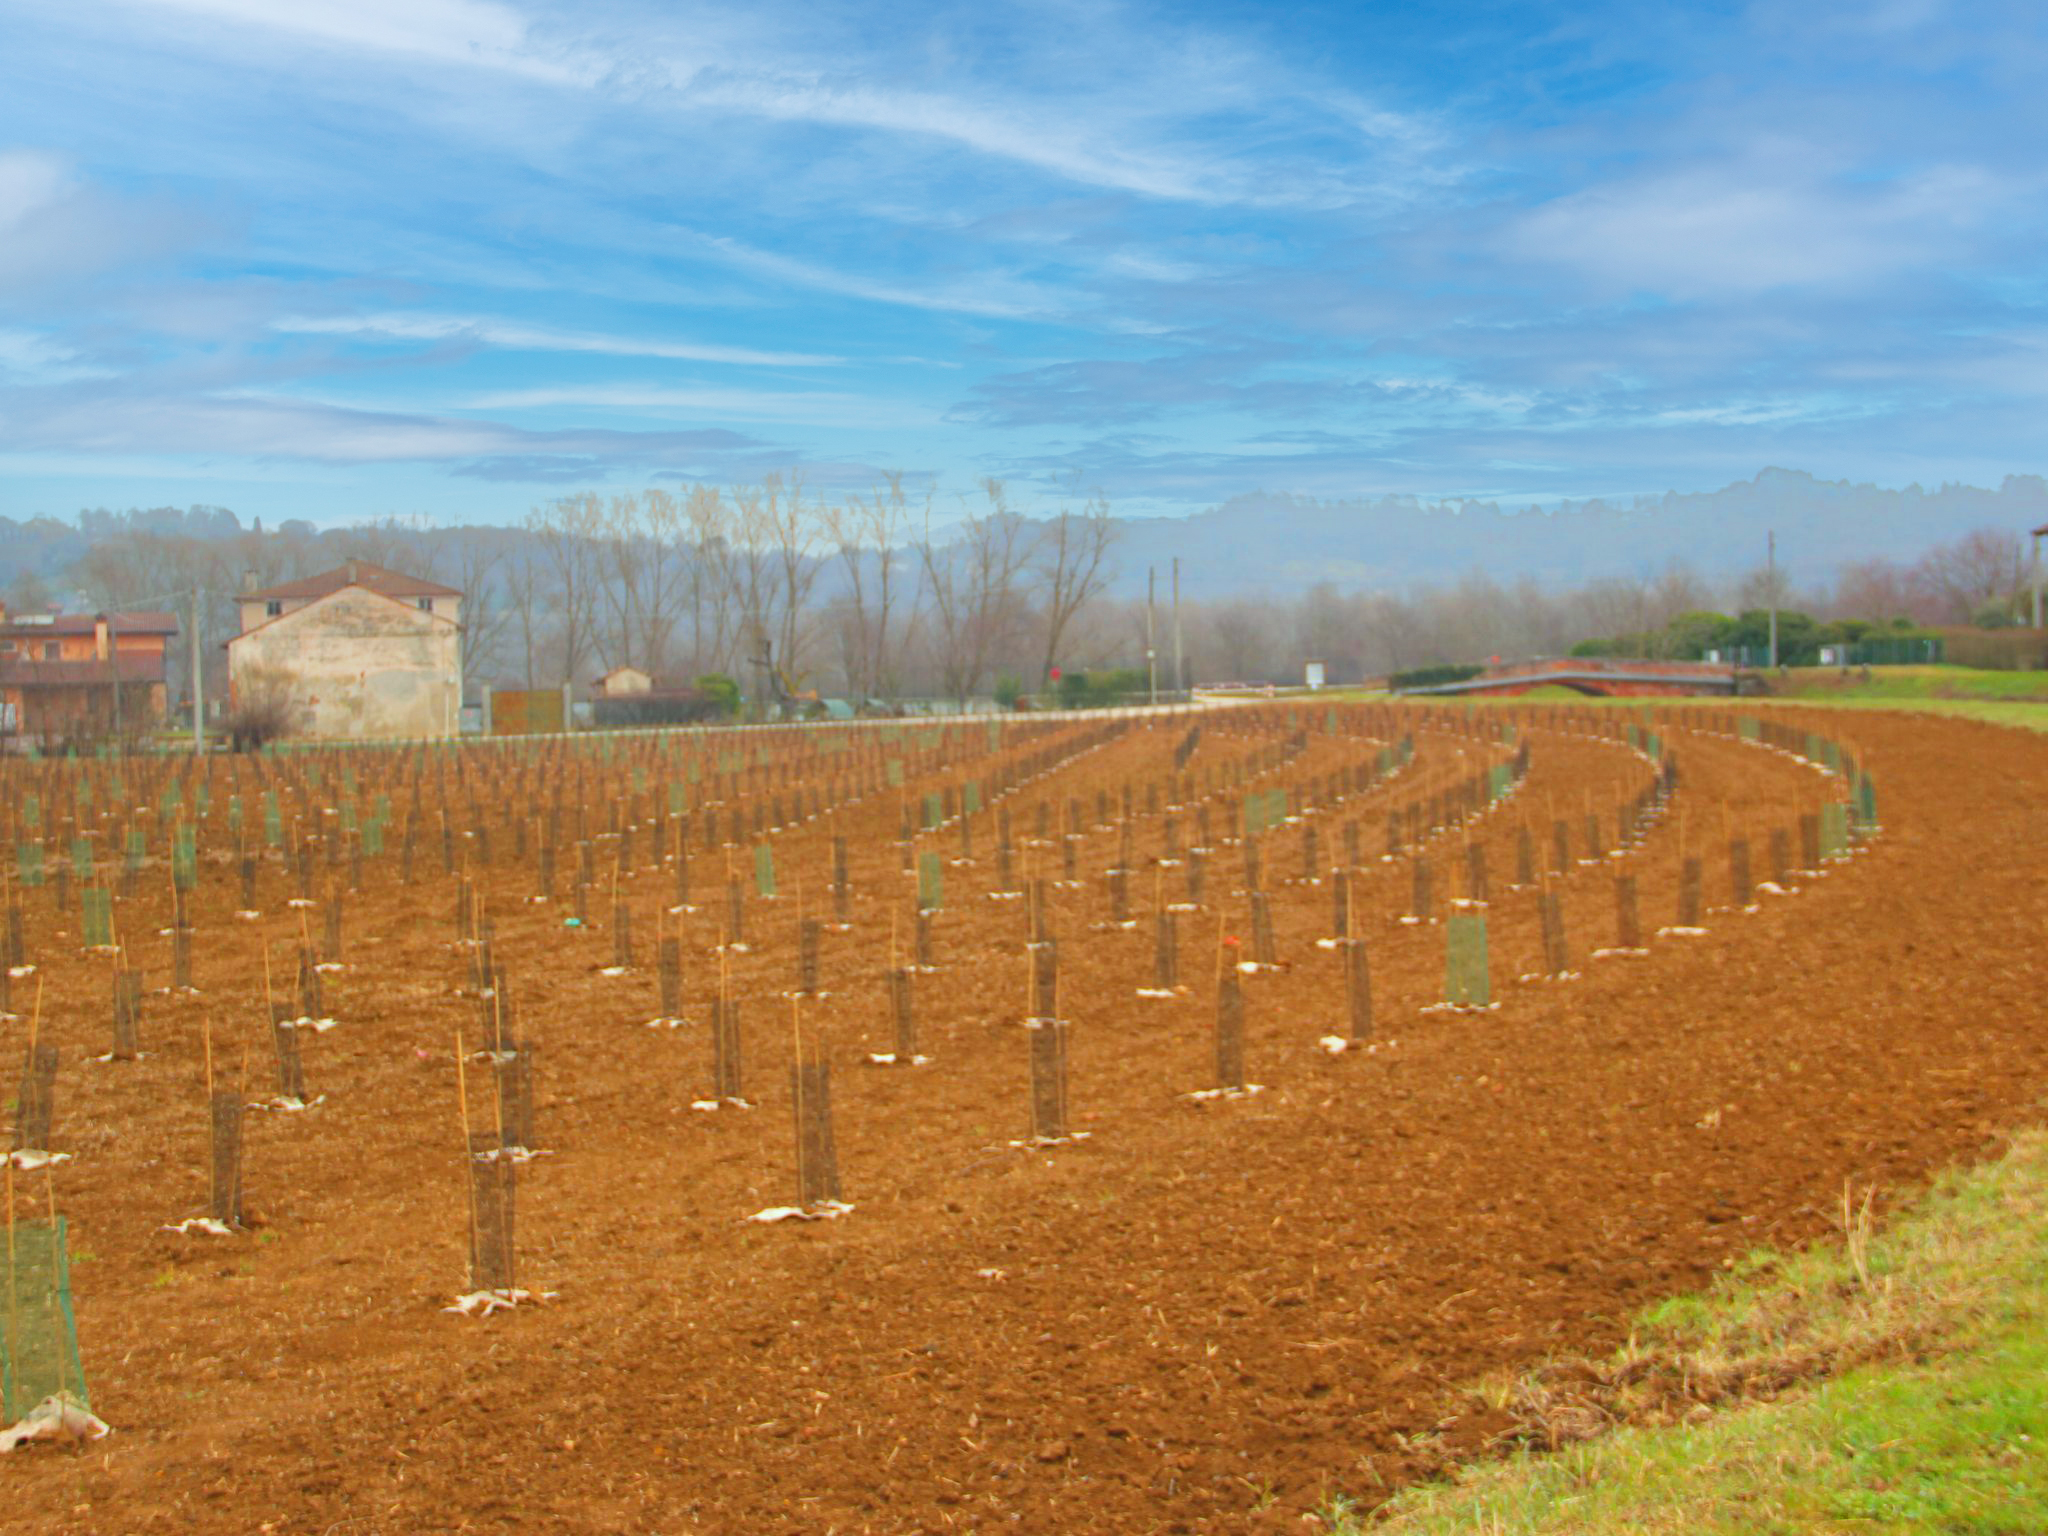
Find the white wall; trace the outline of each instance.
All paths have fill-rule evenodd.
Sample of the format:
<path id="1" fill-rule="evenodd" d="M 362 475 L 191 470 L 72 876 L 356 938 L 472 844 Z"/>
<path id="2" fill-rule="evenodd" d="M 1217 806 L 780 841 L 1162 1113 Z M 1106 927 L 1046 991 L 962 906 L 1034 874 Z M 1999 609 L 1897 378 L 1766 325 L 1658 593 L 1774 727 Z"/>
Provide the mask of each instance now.
<path id="1" fill-rule="evenodd" d="M 456 734 L 460 702 L 460 634 L 456 626 L 403 602 L 380 597 L 359 588 L 347 588 L 311 603 L 235 640 L 230 648 L 231 675 L 238 700 L 268 687 L 279 687 L 289 698 L 295 736 L 320 738 L 383 739 L 439 738 Z"/>

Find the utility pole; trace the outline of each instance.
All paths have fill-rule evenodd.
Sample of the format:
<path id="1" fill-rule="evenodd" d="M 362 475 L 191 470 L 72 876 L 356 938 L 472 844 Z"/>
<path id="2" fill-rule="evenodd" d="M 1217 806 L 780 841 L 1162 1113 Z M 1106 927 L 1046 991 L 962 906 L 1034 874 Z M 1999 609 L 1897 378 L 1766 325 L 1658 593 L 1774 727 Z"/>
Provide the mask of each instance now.
<path id="1" fill-rule="evenodd" d="M 118 639 L 115 613 L 110 609 L 107 614 L 108 646 L 108 662 L 111 677 L 115 743 L 115 751 L 117 755 L 122 751 L 123 735 L 122 702 L 118 662 Z"/>
<path id="2" fill-rule="evenodd" d="M 1769 608 L 1769 668 L 1774 672 L 1778 666 L 1778 598 L 1775 559 L 1775 533 L 1772 529 L 1767 536 L 1767 573 Z"/>
<path id="3" fill-rule="evenodd" d="M 202 647 L 200 636 L 200 591 L 195 583 L 191 595 L 191 623 L 190 646 L 191 690 L 193 717 L 193 750 L 195 755 L 204 755 Z"/>
<path id="4" fill-rule="evenodd" d="M 1154 625 L 1154 606 L 1156 586 L 1156 567 L 1148 567 L 1148 589 L 1146 615 L 1146 656 L 1148 672 L 1148 696 L 1150 704 L 1157 706 L 1157 676 Z"/>
<path id="5" fill-rule="evenodd" d="M 2041 540 L 2044 533 L 2048 533 L 2048 525 L 2032 530 L 2031 589 L 2031 627 L 2036 630 L 2041 629 L 2043 604 L 2041 554 Z"/>
<path id="6" fill-rule="evenodd" d="M 1172 562 L 1172 614 L 1174 659 L 1173 688 L 1175 695 L 1184 701 L 1187 694 L 1179 600 L 1179 558 L 1175 556 Z"/>

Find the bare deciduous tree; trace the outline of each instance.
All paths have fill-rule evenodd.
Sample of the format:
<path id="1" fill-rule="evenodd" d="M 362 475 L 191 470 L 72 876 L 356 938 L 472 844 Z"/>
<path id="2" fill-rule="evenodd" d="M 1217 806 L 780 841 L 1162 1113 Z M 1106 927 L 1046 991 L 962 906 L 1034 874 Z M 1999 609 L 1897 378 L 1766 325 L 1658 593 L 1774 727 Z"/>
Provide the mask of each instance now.
<path id="1" fill-rule="evenodd" d="M 563 497 L 531 510 L 525 524 L 538 549 L 547 583 L 548 605 L 555 617 L 560 681 L 578 681 L 596 642 L 597 607 L 603 575 L 598 562 L 598 543 L 606 520 L 603 504 L 594 492 Z"/>
<path id="2" fill-rule="evenodd" d="M 1927 586 L 1943 601 L 1953 622 L 1970 623 L 1985 609 L 2002 605 L 2009 613 L 2023 585 L 2026 560 L 2024 542 L 2019 534 L 1995 528 L 1981 528 L 1929 552 L 1920 563 L 1919 571 Z"/>
<path id="3" fill-rule="evenodd" d="M 708 671 L 732 672 L 735 668 L 733 653 L 732 588 L 729 575 L 731 553 L 730 516 L 726 501 L 714 487 L 694 485 L 681 512 L 692 555 L 685 586 L 690 617 L 690 646 L 689 669 L 693 676 Z"/>
<path id="4" fill-rule="evenodd" d="M 506 600 L 519 643 L 523 686 L 530 689 L 536 686 L 537 666 L 541 648 L 545 644 L 542 574 L 534 553 L 529 547 L 518 552 L 509 563 L 505 579 Z"/>
<path id="5" fill-rule="evenodd" d="M 849 693 L 857 699 L 895 692 L 895 677 L 892 668 L 892 625 L 902 586 L 900 544 L 907 531 L 906 500 L 900 471 L 887 471 L 868 497 L 852 496 L 844 507 L 827 508 L 823 524 L 839 555 L 843 586 L 840 623 L 842 663 Z"/>
<path id="6" fill-rule="evenodd" d="M 1029 554 L 1018 518 L 1008 508 L 1005 487 L 991 478 L 981 486 L 990 505 L 980 513 L 963 500 L 963 519 L 943 546 L 934 540 L 928 514 L 923 538 L 917 546 L 939 648 L 937 668 L 946 696 L 965 702 L 980 688 L 1016 616 L 1016 582 Z"/>
<path id="7" fill-rule="evenodd" d="M 1827 611 L 1831 617 L 1880 621 L 1906 619 L 1916 623 L 1930 623 L 1943 616 L 1940 596 L 1930 592 L 1923 572 L 1916 566 L 1905 566 L 1889 560 L 1873 559 L 1850 563 L 1841 569 Z"/>
<path id="8" fill-rule="evenodd" d="M 820 531 L 822 506 L 805 502 L 803 476 L 794 472 L 786 479 L 773 473 L 765 480 L 762 517 L 770 546 L 775 556 L 775 605 L 777 609 L 778 661 L 784 675 L 797 687 L 806 679 L 805 652 L 810 635 L 810 597 L 819 567 L 811 552 Z"/>
<path id="9" fill-rule="evenodd" d="M 1104 563 L 1116 535 L 1107 502 L 1098 495 L 1091 497 L 1077 514 L 1064 505 L 1040 532 L 1034 565 L 1042 583 L 1042 620 L 1045 644 L 1040 670 L 1040 686 L 1049 685 L 1063 642 L 1076 615 L 1105 588 L 1111 574 Z"/>

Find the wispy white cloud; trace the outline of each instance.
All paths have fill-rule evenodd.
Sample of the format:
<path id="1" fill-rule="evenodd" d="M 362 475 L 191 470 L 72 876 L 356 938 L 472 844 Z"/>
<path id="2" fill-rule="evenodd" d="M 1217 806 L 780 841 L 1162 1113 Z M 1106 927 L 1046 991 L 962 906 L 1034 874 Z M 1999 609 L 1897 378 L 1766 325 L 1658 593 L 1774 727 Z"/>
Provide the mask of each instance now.
<path id="1" fill-rule="evenodd" d="M 486 0 L 293 0 L 282 4 L 267 0 L 130 0 L 134 3 L 212 20 L 237 28 L 295 34 L 313 43 L 498 70 L 562 84 L 589 84 L 595 77 L 589 64 L 545 55 L 535 44 L 525 17 L 509 7 Z"/>
<path id="2" fill-rule="evenodd" d="M 191 209 L 115 198 L 82 182 L 67 159 L 38 150 L 0 149 L 0 311 L 38 285 L 71 282 L 124 264 L 149 260 L 190 244 L 206 229 L 206 221 Z"/>
<path id="3" fill-rule="evenodd" d="M 1660 424 L 1681 425 L 1748 426 L 1816 418 L 1840 413 L 1810 399 L 1768 401 L 1739 401 L 1661 410 L 1653 413 L 1653 419 Z"/>
<path id="4" fill-rule="evenodd" d="M 1104 258 L 1101 268 L 1107 273 L 1157 283 L 1181 283 L 1196 280 L 1210 274 L 1210 269 L 1198 264 L 1155 252 L 1134 249 L 1117 251 Z"/>
<path id="5" fill-rule="evenodd" d="M 0 327 L 0 372 L 28 376 L 42 382 L 103 375 L 105 370 L 78 365 L 76 352 L 47 334 L 30 330 Z"/>
<path id="6" fill-rule="evenodd" d="M 17 149 L 0 152 L 0 234 L 11 233 L 20 228 L 34 214 L 50 207 L 67 194 L 70 180 L 65 164 L 56 157 L 45 153 Z"/>
<path id="7" fill-rule="evenodd" d="M 681 411 L 703 419 L 755 421 L 843 426 L 922 426 L 936 422 L 939 413 L 909 405 L 845 393 L 814 391 L 773 391 L 632 384 L 554 385 L 489 392 L 464 399 L 459 408 L 483 412 L 587 408 L 661 412 Z"/>
<path id="8" fill-rule="evenodd" d="M 1077 297 L 1007 273 L 978 274 L 965 284 L 938 284 L 921 288 L 887 282 L 750 246 L 730 237 L 680 231 L 700 253 L 786 285 L 840 294 L 869 301 L 928 310 L 1015 319 L 1056 315 L 1082 302 Z"/>
<path id="9" fill-rule="evenodd" d="M 624 430 L 605 427 L 530 428 L 442 414 L 356 408 L 329 402 L 250 392 L 205 394 L 130 389 L 114 400 L 95 390 L 15 391 L 0 419 L 0 453 L 94 452 L 123 455 L 173 454 L 360 464 L 413 461 L 436 462 L 514 454 L 582 454 L 654 462 L 679 453 L 749 444 L 753 440 L 719 429 Z"/>
<path id="10" fill-rule="evenodd" d="M 1244 194 L 1197 163 L 1167 151 L 1123 146 L 1093 130 L 1097 125 L 1072 113 L 1005 111 L 936 93 L 835 84 L 766 74 L 738 75 L 723 73 L 691 75 L 676 82 L 680 99 L 692 106 L 740 112 L 764 118 L 858 128 L 939 139 L 991 156 L 1038 168 L 1080 184 L 1129 191 L 1162 198 L 1200 202 L 1231 202 Z"/>
<path id="11" fill-rule="evenodd" d="M 1307 93 L 1256 55 L 1196 45 L 1146 71 L 1120 73 L 1116 89 L 986 90 L 969 95 L 867 78 L 897 72 L 879 59 L 837 58 L 824 67 L 807 62 L 796 47 L 725 38 L 682 45 L 609 45 L 566 26 L 541 27 L 511 6 L 481 0 L 131 0 L 135 4 L 325 48 L 348 48 L 402 60 L 464 65 L 572 90 L 618 86 L 687 111 L 853 130 L 940 142 L 1087 186 L 1194 204 L 1325 205 L 1344 202 L 1377 181 L 1311 156 L 1290 165 L 1235 152 L 1237 135 L 1200 124 L 1213 115 L 1311 111 L 1378 147 L 1404 150 L 1432 141 L 1431 131 L 1412 118 L 1363 101 L 1355 92 Z M 1155 23 L 1143 41 L 1171 56 Z"/>
<path id="12" fill-rule="evenodd" d="M 1941 261 L 1997 205 L 2018 191 L 2000 176 L 1973 166 L 1945 166 L 1887 180 L 1834 181 L 1809 169 L 1825 156 L 1811 147 L 1779 144 L 1766 155 L 1587 188 L 1549 202 L 1509 225 L 1501 240 L 1502 252 L 1577 269 L 1606 284 L 1679 298 L 1746 294 L 1818 283 L 1840 289 Z"/>
<path id="13" fill-rule="evenodd" d="M 455 342 L 467 341 L 512 350 L 578 352 L 747 365 L 818 367 L 843 363 L 845 359 L 830 355 L 771 351 L 693 342 L 679 342 L 537 326 L 483 316 L 387 312 L 367 315 L 285 316 L 272 322 L 271 329 L 283 333 L 345 336 L 398 341 Z"/>

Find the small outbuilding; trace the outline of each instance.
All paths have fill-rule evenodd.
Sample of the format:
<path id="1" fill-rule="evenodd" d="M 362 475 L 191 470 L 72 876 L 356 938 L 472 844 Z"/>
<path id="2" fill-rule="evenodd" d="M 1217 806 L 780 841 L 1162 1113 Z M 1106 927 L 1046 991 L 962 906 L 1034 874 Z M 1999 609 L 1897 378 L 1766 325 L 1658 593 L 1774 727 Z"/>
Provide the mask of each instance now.
<path id="1" fill-rule="evenodd" d="M 593 688 L 600 697 L 621 697 L 649 694 L 653 689 L 653 678 L 646 672 L 628 664 L 613 668 L 595 681 Z"/>

